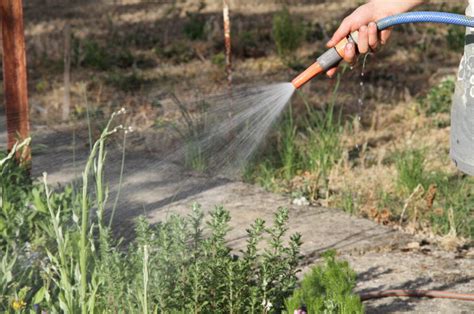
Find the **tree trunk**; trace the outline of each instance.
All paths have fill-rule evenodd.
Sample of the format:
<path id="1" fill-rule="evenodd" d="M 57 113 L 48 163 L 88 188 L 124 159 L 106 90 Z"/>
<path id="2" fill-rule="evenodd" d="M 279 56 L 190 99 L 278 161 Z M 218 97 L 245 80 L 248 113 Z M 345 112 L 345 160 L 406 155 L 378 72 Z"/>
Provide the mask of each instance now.
<path id="1" fill-rule="evenodd" d="M 8 143 L 8 149 L 11 150 L 17 140 L 21 141 L 29 137 L 29 112 L 27 90 L 27 81 L 26 60 L 24 35 L 22 0 L 0 0 L 0 10 L 2 22 L 3 50 L 3 68 L 4 82 L 5 106 L 7 121 Z M 23 152 L 23 156 L 16 156 L 24 162 L 30 162 L 30 148 L 26 148 Z"/>

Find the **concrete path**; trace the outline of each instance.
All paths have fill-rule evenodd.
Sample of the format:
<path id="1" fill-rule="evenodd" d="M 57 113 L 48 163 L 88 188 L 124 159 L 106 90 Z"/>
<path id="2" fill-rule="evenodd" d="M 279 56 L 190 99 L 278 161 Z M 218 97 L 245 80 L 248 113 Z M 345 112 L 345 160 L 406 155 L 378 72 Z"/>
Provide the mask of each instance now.
<path id="1" fill-rule="evenodd" d="M 172 213 L 188 214 L 194 202 L 200 203 L 205 210 L 221 204 L 231 212 L 232 218 L 228 242 L 235 250 L 245 246 L 246 229 L 258 216 L 270 223 L 276 209 L 281 206 L 290 208 L 290 232 L 301 232 L 303 237 L 304 271 L 317 261 L 321 253 L 332 248 L 337 249 L 341 258 L 347 259 L 359 275 L 357 291 L 368 291 L 387 289 L 434 289 L 458 292 L 474 292 L 474 258 L 471 252 L 460 258 L 456 258 L 455 254 L 442 251 L 435 246 L 428 244 L 419 248 L 407 249 L 407 243 L 420 242 L 419 238 L 413 237 L 364 219 L 351 216 L 339 210 L 306 206 L 294 207 L 287 197 L 266 192 L 259 187 L 223 179 L 211 179 L 181 171 L 178 166 L 171 164 L 162 165 L 158 162 L 159 154 L 148 151 L 127 152 L 123 186 L 115 222 L 115 232 L 125 237 L 130 237 L 134 219 L 139 215 L 145 214 L 152 223 L 160 221 Z M 87 154 L 87 144 L 82 140 L 76 139 L 76 151 L 73 159 L 71 131 L 57 131 L 53 132 L 37 131 L 34 138 L 33 174 L 39 177 L 43 171 L 47 172 L 51 183 L 65 183 L 80 177 L 80 172 Z M 423 300 L 400 298 L 389 298 L 365 302 L 367 313 L 415 312 L 420 313 L 474 313 L 474 303 L 446 300 Z M 112 147 L 107 162 L 107 179 L 110 183 L 110 206 L 113 202 L 117 189 L 121 154 Z M 0 131 L 0 141 L 3 135 Z"/>

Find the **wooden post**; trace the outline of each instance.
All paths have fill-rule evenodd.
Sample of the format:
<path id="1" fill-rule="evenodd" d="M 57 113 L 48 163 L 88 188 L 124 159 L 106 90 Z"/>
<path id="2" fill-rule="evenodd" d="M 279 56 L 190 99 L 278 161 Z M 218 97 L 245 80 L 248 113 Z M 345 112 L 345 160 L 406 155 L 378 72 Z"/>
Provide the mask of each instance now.
<path id="1" fill-rule="evenodd" d="M 232 84 L 232 69 L 231 46 L 231 27 L 229 13 L 229 7 L 228 2 L 227 0 L 223 0 L 223 14 L 224 30 L 225 48 L 226 66 L 227 80 L 229 89 L 231 92 Z"/>
<path id="2" fill-rule="evenodd" d="M 68 121 L 71 107 L 70 94 L 70 69 L 71 65 L 70 48 L 71 35 L 69 23 L 67 21 L 63 31 L 64 33 L 64 93 L 62 111 L 62 121 Z"/>
<path id="3" fill-rule="evenodd" d="M 8 141 L 8 149 L 11 150 L 17 140 L 21 141 L 29 137 L 29 112 L 27 90 L 27 81 L 26 60 L 24 35 L 22 0 L 0 0 L 0 11 L 2 22 L 3 58 L 3 71 L 5 102 L 5 107 L 7 123 Z M 27 148 L 21 157 L 24 162 L 29 162 L 30 158 L 30 149 Z"/>

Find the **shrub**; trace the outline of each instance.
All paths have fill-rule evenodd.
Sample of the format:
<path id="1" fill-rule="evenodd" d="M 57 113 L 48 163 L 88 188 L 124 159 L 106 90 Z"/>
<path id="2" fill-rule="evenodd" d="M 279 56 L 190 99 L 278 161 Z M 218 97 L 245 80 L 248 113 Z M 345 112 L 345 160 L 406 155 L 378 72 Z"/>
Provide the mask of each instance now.
<path id="1" fill-rule="evenodd" d="M 81 65 L 94 68 L 100 70 L 104 71 L 109 69 L 111 65 L 111 59 L 109 54 L 107 50 L 96 42 L 91 40 L 86 40 L 83 45 L 82 60 Z"/>
<path id="2" fill-rule="evenodd" d="M 448 28 L 447 41 L 449 49 L 450 49 L 457 52 L 462 52 L 465 44 L 465 28 L 452 25 L 451 24 Z"/>
<path id="3" fill-rule="evenodd" d="M 206 30 L 206 23 L 204 18 L 199 14 L 194 14 L 187 12 L 187 14 L 188 20 L 184 26 L 184 31 L 183 29 L 184 34 L 188 39 L 193 40 L 201 40 L 205 39 L 206 35 L 205 28 Z"/>
<path id="4" fill-rule="evenodd" d="M 324 254 L 324 264 L 313 268 L 309 273 L 304 276 L 300 286 L 286 302 L 288 313 L 292 313 L 296 310 L 302 308 L 306 308 L 307 313 L 311 314 L 316 313 L 364 313 L 364 308 L 358 295 L 353 293 L 356 283 L 356 275 L 347 262 L 343 261 L 337 261 L 335 258 L 335 251 L 329 251 Z"/>
<path id="5" fill-rule="evenodd" d="M 129 313 L 144 312 L 202 312 L 207 313 L 280 312 L 284 306 L 284 301 L 292 292 L 297 282 L 297 275 L 300 258 L 301 235 L 295 234 L 288 237 L 288 210 L 280 209 L 275 213 L 273 226 L 269 226 L 259 218 L 247 231 L 247 247 L 237 255 L 233 255 L 225 240 L 229 229 L 230 213 L 220 206 L 211 211 L 206 225 L 203 224 L 204 214 L 198 205 L 194 205 L 191 214 L 186 217 L 175 215 L 157 225 L 150 225 L 143 216 L 137 220 L 135 231 L 136 235 L 127 248 L 119 247 L 120 241 L 113 240 L 111 231 L 104 220 L 105 202 L 107 198 L 107 190 L 103 181 L 105 161 L 105 141 L 115 130 L 109 121 L 97 142 L 93 145 L 83 173 L 82 185 L 72 189 L 78 197 L 66 202 L 60 202 L 62 194 L 50 189 L 45 176 L 43 184 L 16 181 L 22 193 L 15 193 L 17 186 L 10 188 L 11 181 L 3 181 L 2 200 L 10 200 L 15 207 L 27 215 L 34 212 L 42 212 L 38 227 L 45 238 L 43 247 L 29 246 L 16 247 L 11 243 L 18 240 L 15 234 L 8 233 L 6 241 L 0 242 L 0 312 L 10 312 L 14 310 L 81 313 L 113 311 Z M 2 158 L 1 168 L 2 174 L 12 173 L 9 178 L 20 177 L 22 169 L 6 169 Z M 29 238 L 33 241 L 37 233 L 31 233 Z M 92 187 L 89 182 L 91 178 L 96 182 Z M 93 206 L 96 214 L 90 213 Z M 34 189 L 42 189 L 38 194 Z"/>
<path id="6" fill-rule="evenodd" d="M 172 61 L 175 63 L 186 63 L 190 61 L 195 57 L 195 53 L 191 47 L 185 43 L 181 41 L 175 41 L 169 45 L 165 46 L 161 45 L 157 45 L 154 50 L 158 57 L 168 60 Z"/>
<path id="7" fill-rule="evenodd" d="M 282 10 L 275 14 L 273 18 L 273 35 L 274 41 L 276 45 L 278 54 L 281 58 L 286 59 L 300 46 L 304 37 L 304 30 L 302 24 L 292 17 L 287 8 L 285 6 Z"/>
<path id="8" fill-rule="evenodd" d="M 142 76 L 139 72 L 134 70 L 130 73 L 126 73 L 114 72 L 108 74 L 107 79 L 107 83 L 121 90 L 126 92 L 130 92 L 138 90 L 144 85 L 149 82 L 149 81 Z"/>

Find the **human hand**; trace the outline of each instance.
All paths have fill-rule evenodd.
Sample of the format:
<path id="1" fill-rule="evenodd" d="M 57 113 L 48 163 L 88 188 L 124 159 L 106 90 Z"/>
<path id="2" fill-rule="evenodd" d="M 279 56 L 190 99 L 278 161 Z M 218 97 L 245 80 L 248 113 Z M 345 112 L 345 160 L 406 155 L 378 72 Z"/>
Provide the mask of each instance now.
<path id="1" fill-rule="evenodd" d="M 368 53 L 370 51 L 374 51 L 380 46 L 385 44 L 391 35 L 391 29 L 384 30 L 379 32 L 375 22 L 385 17 L 407 11 L 422 3 L 422 0 L 415 0 L 397 1 L 394 3 L 387 2 L 386 0 L 373 0 L 356 9 L 356 10 L 344 19 L 326 46 L 332 48 L 354 31 L 358 31 L 357 51 L 362 54 Z M 356 55 L 356 47 L 354 43 L 349 43 L 345 46 L 343 59 L 350 64 L 354 62 Z M 327 75 L 331 77 L 336 73 L 337 67 L 327 70 Z"/>

